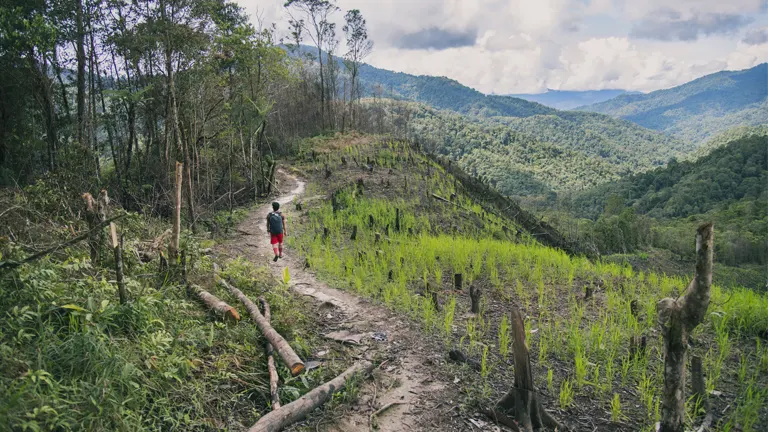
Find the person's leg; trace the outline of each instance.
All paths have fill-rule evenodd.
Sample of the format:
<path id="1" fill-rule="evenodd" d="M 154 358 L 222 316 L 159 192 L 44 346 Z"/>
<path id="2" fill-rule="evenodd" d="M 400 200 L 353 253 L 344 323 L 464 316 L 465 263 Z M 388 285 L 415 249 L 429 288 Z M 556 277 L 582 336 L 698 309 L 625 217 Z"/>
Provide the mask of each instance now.
<path id="1" fill-rule="evenodd" d="M 278 240 L 277 236 L 273 234 L 272 236 L 271 234 L 271 245 L 274 252 L 274 261 L 277 261 L 279 256 L 278 253 Z"/>
<path id="2" fill-rule="evenodd" d="M 279 254 L 279 258 L 282 258 L 283 256 L 283 247 L 282 238 L 281 240 L 278 244 Z"/>

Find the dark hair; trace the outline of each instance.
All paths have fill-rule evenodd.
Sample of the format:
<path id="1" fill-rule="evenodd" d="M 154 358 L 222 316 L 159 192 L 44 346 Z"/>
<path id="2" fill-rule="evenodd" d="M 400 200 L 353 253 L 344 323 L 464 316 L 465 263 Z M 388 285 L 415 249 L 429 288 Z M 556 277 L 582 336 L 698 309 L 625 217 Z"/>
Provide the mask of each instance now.
<path id="1" fill-rule="evenodd" d="M 277 211 L 279 209 L 280 205 L 278 202 L 273 202 L 272 205 L 274 211 Z"/>

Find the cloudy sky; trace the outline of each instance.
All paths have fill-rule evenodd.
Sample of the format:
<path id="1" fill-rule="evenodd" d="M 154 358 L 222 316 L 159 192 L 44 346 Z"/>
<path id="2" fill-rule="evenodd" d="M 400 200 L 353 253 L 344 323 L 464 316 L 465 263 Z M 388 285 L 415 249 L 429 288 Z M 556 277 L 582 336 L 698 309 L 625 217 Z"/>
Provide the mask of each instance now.
<path id="1" fill-rule="evenodd" d="M 359 9 L 368 22 L 369 35 L 376 45 L 367 62 L 377 67 L 415 74 L 447 76 L 483 92 L 500 94 L 543 92 L 546 88 L 564 90 L 617 89 L 648 91 L 671 87 L 716 71 L 745 69 L 768 60 L 768 0 L 336 0 L 340 10 L 337 14 L 339 33 L 344 12 L 349 9 Z M 253 18 L 260 17 L 263 23 L 277 23 L 278 37 L 287 36 L 287 14 L 283 6 L 285 0 L 237 0 Z"/>

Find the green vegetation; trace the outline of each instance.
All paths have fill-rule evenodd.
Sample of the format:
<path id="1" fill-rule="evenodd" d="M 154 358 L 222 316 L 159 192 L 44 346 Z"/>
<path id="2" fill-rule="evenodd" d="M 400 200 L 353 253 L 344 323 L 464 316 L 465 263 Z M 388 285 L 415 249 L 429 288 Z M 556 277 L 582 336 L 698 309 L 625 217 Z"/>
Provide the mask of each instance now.
<path id="1" fill-rule="evenodd" d="M 540 246 L 528 235 L 516 241 L 497 228 L 504 221 L 478 207 L 439 166 L 399 142 L 369 140 L 323 151 L 324 142 L 316 141 L 316 160 L 305 159 L 303 166 L 307 174 L 327 165 L 331 177 L 312 176 L 311 192 L 324 191 L 334 199 L 307 203 L 308 220 L 298 228 L 291 245 L 303 252 L 319 276 L 339 286 L 382 303 L 417 322 L 427 334 L 443 333 L 447 347 L 457 347 L 478 358 L 489 381 L 509 382 L 510 371 L 504 365 L 505 305 L 511 301 L 522 309 L 534 366 L 535 381 L 558 390 L 561 407 L 580 410 L 574 399 L 585 396 L 611 408 L 614 393 L 635 394 L 621 406 L 623 416 L 647 429 L 659 420 L 663 363 L 661 342 L 657 331 L 656 302 L 663 297 L 676 296 L 687 284 L 687 278 L 635 271 L 629 266 L 568 256 L 563 252 Z M 722 377 L 739 370 L 741 358 L 728 355 L 735 350 L 754 350 L 754 338 L 768 330 L 768 297 L 743 288 L 723 289 L 714 282 L 709 313 L 695 335 L 700 347 L 714 347 L 705 360 L 705 372 L 716 389 L 730 388 L 722 403 L 734 403 L 736 395 L 749 391 L 749 383 L 737 384 Z M 468 292 L 452 290 L 452 274 L 463 273 L 466 282 L 486 287 L 480 315 L 462 316 L 469 306 Z M 349 159 L 371 160 L 375 165 L 373 173 L 339 163 L 342 155 Z M 629 339 L 646 336 L 647 348 L 630 353 Z M 600 295 L 582 301 L 585 286 L 600 286 Z M 752 400 L 759 398 L 753 390 L 766 383 L 766 374 L 754 374 Z M 719 423 L 745 424 L 734 409 Z M 441 196 L 456 194 L 455 205 L 431 199 L 431 192 Z M 758 355 L 744 358 L 753 370 L 760 366 Z M 439 303 L 449 306 L 435 310 L 431 294 L 436 291 Z M 349 240 L 352 226 L 360 226 L 355 240 Z M 497 388 L 488 395 L 489 401 L 500 395 Z M 400 230 L 395 230 L 397 209 L 400 215 Z M 368 226 L 369 216 L 374 217 L 374 226 Z M 755 405 L 743 405 L 746 413 Z"/>
<path id="2" fill-rule="evenodd" d="M 44 259 L 0 274 L 0 423 L 11 430 L 205 430 L 234 428 L 254 422 L 259 415 L 269 411 L 269 382 L 264 355 L 264 340 L 259 330 L 246 316 L 238 325 L 222 322 L 189 295 L 177 278 L 157 271 L 158 258 L 144 264 L 138 256 L 168 225 L 154 219 L 130 215 L 118 224 L 125 237 L 125 273 L 129 302 L 119 304 L 112 259 L 107 257 L 99 266 L 92 265 L 85 245 L 69 248 Z M 252 299 L 265 295 L 272 308 L 272 323 L 304 357 L 313 339 L 302 302 L 265 271 L 239 259 L 225 263 L 225 275 Z M 212 284 L 212 260 L 198 251 L 201 238 L 185 233 L 183 244 L 189 259 L 188 278 L 244 313 L 236 298 Z M 285 385 L 280 387 L 282 401 L 289 402 L 325 380 L 331 371 L 314 370 L 297 381 L 282 363 L 277 363 Z M 66 227 L 49 232 L 48 222 L 38 219 L 44 208 L 26 206 L 27 221 L 9 225 L 15 232 L 28 238 L 47 234 L 49 242 L 70 232 Z M 0 260 L 19 259 L 28 253 L 5 238 L 0 245 Z M 111 256 L 105 246 L 101 256 Z M 38 184 L 36 193 L 43 193 Z"/>
<path id="3" fill-rule="evenodd" d="M 750 263 L 761 264 L 768 262 L 768 197 L 765 185 L 768 181 L 768 136 L 757 134 L 743 137 L 717 148 L 707 155 L 695 161 L 671 162 L 667 167 L 625 178 L 619 181 L 599 186 L 587 192 L 564 197 L 558 205 L 573 215 L 595 221 L 582 220 L 575 222 L 567 216 L 561 221 L 562 225 L 577 224 L 581 232 L 577 235 L 581 241 L 593 240 L 603 253 L 631 252 L 641 248 L 652 246 L 669 250 L 680 258 L 691 258 L 694 249 L 686 234 L 695 226 L 706 220 L 714 221 L 717 227 L 716 252 L 718 262 L 730 265 Z"/>
<path id="4" fill-rule="evenodd" d="M 681 139 L 701 145 L 709 138 L 718 133 L 737 126 L 754 126 L 768 124 L 768 103 L 765 98 L 768 93 L 766 77 L 768 73 L 768 64 L 764 63 L 750 69 L 739 71 L 724 71 L 709 75 L 679 86 L 646 94 L 622 95 L 601 103 L 579 108 L 581 110 L 601 113 L 623 118 L 648 128 L 666 132 Z"/>

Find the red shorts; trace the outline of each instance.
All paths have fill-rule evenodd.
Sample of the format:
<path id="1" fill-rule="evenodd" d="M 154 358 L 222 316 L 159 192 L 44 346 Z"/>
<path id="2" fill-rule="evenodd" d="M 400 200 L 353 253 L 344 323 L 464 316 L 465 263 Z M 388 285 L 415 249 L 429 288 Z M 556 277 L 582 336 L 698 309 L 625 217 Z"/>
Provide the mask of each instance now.
<path id="1" fill-rule="evenodd" d="M 279 233 L 281 234 L 271 234 L 271 243 L 272 245 L 280 243 L 284 242 L 283 241 L 283 233 Z"/>

